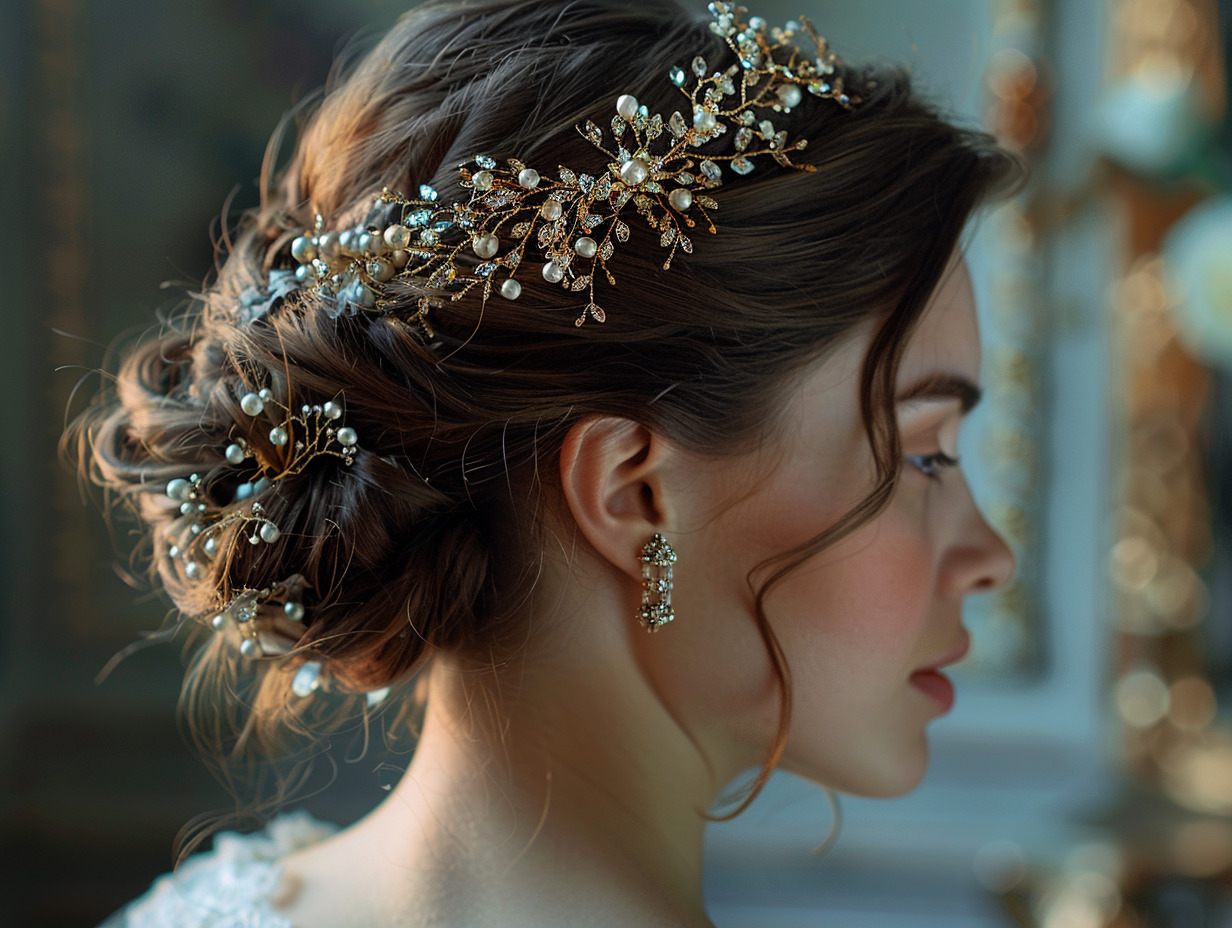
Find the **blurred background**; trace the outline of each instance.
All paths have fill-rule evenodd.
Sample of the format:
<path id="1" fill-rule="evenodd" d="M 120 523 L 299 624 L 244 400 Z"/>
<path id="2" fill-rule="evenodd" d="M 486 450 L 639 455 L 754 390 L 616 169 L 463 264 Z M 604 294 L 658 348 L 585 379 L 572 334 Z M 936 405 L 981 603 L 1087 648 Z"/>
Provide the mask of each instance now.
<path id="1" fill-rule="evenodd" d="M 973 229 L 969 247 L 986 342 L 987 401 L 966 429 L 963 452 L 979 499 L 1019 554 L 1018 580 L 968 610 L 976 649 L 961 669 L 957 710 L 934 727 L 934 760 L 923 787 L 898 801 L 843 800 L 843 837 L 823 860 L 809 854 L 831 829 L 830 810 L 817 788 L 781 773 L 744 817 L 711 829 L 708 894 L 718 928 L 810 926 L 1119 928 L 1232 926 L 1232 236 L 1232 134 L 1226 114 L 1232 0 L 767 0 L 753 11 L 776 23 L 808 14 L 845 58 L 899 60 L 960 120 L 986 126 L 1033 163 L 1031 187 Z M 176 725 L 174 708 L 184 655 L 172 644 L 137 651 L 96 684 L 110 657 L 163 621 L 166 604 L 122 581 L 126 525 L 103 526 L 53 452 L 75 387 L 93 391 L 109 342 L 175 303 L 208 272 L 221 204 L 252 205 L 264 142 L 282 112 L 322 82 L 345 39 L 380 32 L 406 7 L 386 0 L 5 0 L 0 6 L 0 297 L 0 392 L 5 413 L 0 459 L 0 861 L 0 926 L 92 926 L 170 867 L 173 837 L 193 817 L 231 802 L 199 764 Z M 346 824 L 377 803 L 406 760 L 373 752 L 352 763 L 340 749 L 336 782 L 302 804 L 320 817 Z"/>

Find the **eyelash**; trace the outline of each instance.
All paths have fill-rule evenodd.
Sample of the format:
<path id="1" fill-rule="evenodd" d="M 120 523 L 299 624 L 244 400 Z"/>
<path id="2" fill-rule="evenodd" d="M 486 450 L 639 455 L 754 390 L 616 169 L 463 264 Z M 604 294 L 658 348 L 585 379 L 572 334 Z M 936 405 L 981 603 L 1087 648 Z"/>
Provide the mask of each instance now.
<path id="1" fill-rule="evenodd" d="M 909 455 L 904 459 L 930 479 L 940 479 L 944 470 L 959 465 L 959 459 L 939 451 L 924 455 Z"/>

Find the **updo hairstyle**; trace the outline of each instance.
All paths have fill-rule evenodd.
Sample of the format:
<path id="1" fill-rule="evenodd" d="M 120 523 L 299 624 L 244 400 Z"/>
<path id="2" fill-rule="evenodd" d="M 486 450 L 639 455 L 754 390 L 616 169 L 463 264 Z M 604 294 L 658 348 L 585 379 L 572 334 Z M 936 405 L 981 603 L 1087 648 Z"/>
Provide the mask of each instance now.
<path id="1" fill-rule="evenodd" d="M 789 570 L 877 514 L 890 498 L 900 467 L 892 394 L 901 352 L 977 204 L 1017 180 L 1018 164 L 986 135 L 954 127 L 913 91 L 905 72 L 880 67 L 846 74 L 864 98 L 853 110 L 808 96 L 779 122 L 809 147 L 792 158 L 818 167 L 811 173 L 763 163 L 745 178 L 725 172 L 712 236 L 698 226 L 694 250 L 664 272 L 658 238 L 639 225 L 612 264 L 617 286 L 600 285 L 607 322 L 573 325 L 584 299 L 527 273 L 517 302 L 471 295 L 433 311 L 434 344 L 407 322 L 419 293 L 397 278 L 389 293 L 406 312 L 330 317 L 309 290 L 293 292 L 255 323 L 241 323 L 239 306 L 319 213 L 329 229 L 353 226 L 382 189 L 409 192 L 429 182 L 444 200 L 465 199 L 456 166 L 480 152 L 543 166 L 601 167 L 601 156 L 574 128 L 588 119 L 606 125 L 618 94 L 631 93 L 657 113 L 682 106 L 668 70 L 701 54 L 719 70 L 733 63 L 730 49 L 697 18 L 672 4 L 597 0 L 480 0 L 426 3 L 408 14 L 356 64 L 333 78 L 314 108 L 305 108 L 290 162 L 277 167 L 278 142 L 271 143 L 260 206 L 243 216 L 212 281 L 181 312 L 124 353 L 113 387 L 79 417 L 64 440 L 81 471 L 141 522 L 151 571 L 186 622 L 207 631 L 185 679 L 185 701 L 212 721 L 199 727 L 270 753 L 322 703 L 290 695 L 292 671 L 306 660 L 321 661 L 333 695 L 358 694 L 409 681 L 438 650 L 502 660 L 522 639 L 520 618 L 539 564 L 543 505 L 555 494 L 560 443 L 572 424 L 594 414 L 627 417 L 704 456 L 734 454 L 772 433 L 788 382 L 866 320 L 876 325 L 860 380 L 861 412 L 876 463 L 865 500 L 805 546 L 781 554 L 758 591 L 756 621 L 782 690 L 782 719 L 754 794 L 783 750 L 790 713 L 790 677 L 762 606 L 768 589 Z M 260 502 L 282 531 L 276 544 L 249 545 L 238 527 L 220 537 L 220 553 L 191 579 L 167 552 L 169 528 L 179 513 L 164 491 L 169 480 L 196 473 L 208 505 L 226 511 L 252 473 L 223 457 L 235 434 L 260 447 L 272 420 L 242 414 L 240 397 L 263 387 L 288 406 L 337 401 L 360 440 L 353 466 L 327 456 L 260 493 Z M 206 623 L 236 592 L 267 587 L 295 574 L 305 578 L 305 626 L 298 647 L 281 657 L 246 660 Z M 333 700 L 353 719 L 364 702 Z"/>

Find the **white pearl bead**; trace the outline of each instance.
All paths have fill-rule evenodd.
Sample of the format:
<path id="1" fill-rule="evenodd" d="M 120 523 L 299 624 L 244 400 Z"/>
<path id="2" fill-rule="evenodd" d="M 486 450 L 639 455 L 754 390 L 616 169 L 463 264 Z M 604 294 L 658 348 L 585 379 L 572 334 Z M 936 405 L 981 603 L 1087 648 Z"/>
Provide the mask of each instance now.
<path id="1" fill-rule="evenodd" d="M 537 187 L 540 181 L 540 176 L 537 171 L 531 168 L 523 168 L 519 173 L 517 178 L 519 185 L 526 189 L 533 189 Z"/>
<path id="2" fill-rule="evenodd" d="M 259 532 L 261 539 L 268 544 L 274 543 L 280 536 L 280 530 L 273 522 L 267 521 L 261 525 Z"/>
<path id="3" fill-rule="evenodd" d="M 802 97 L 801 89 L 796 84 L 784 84 L 777 89 L 776 93 L 781 104 L 785 107 L 789 109 L 799 104 Z"/>
<path id="4" fill-rule="evenodd" d="M 385 242 L 392 248 L 397 249 L 401 249 L 408 245 L 411 239 L 411 231 L 407 227 L 395 224 L 386 228 L 383 234 Z"/>
<path id="5" fill-rule="evenodd" d="M 240 651 L 242 655 L 247 658 L 254 658 L 260 655 L 261 651 L 257 642 L 250 638 L 245 638 L 240 645 Z"/>
<path id="6" fill-rule="evenodd" d="M 396 268 L 401 269 L 405 267 L 409 261 L 410 256 L 407 251 L 399 249 L 393 252 L 389 257 Z"/>
<path id="7" fill-rule="evenodd" d="M 225 611 L 214 616 L 211 620 L 211 626 L 216 630 L 222 630 L 227 625 L 228 615 Z"/>
<path id="8" fill-rule="evenodd" d="M 204 552 L 208 557 L 212 557 L 216 554 L 218 543 L 216 537 L 211 536 L 204 542 L 203 547 Z"/>
<path id="9" fill-rule="evenodd" d="M 241 464 L 245 458 L 245 453 L 243 448 L 239 444 L 231 443 L 225 450 L 225 456 L 228 462 L 236 465 Z"/>
<path id="10" fill-rule="evenodd" d="M 560 218 L 563 213 L 563 208 L 561 203 L 556 200 L 547 200 L 542 205 L 539 210 L 541 217 L 549 221 L 554 221 Z"/>
<path id="11" fill-rule="evenodd" d="M 320 683 L 321 665 L 320 661 L 307 661 L 298 668 L 293 678 L 291 687 L 294 694 L 302 698 L 309 696 L 318 688 Z"/>
<path id="12" fill-rule="evenodd" d="M 495 256 L 499 248 L 499 238 L 494 234 L 487 231 L 476 236 L 473 241 L 473 248 L 476 255 L 483 259 L 489 259 Z"/>
<path id="13" fill-rule="evenodd" d="M 493 186 L 494 176 L 490 171 L 484 170 L 475 174 L 472 178 L 472 182 L 475 189 L 480 192 L 486 192 Z"/>
<path id="14" fill-rule="evenodd" d="M 303 605 L 297 602 L 289 601 L 285 603 L 283 608 L 284 614 L 289 620 L 298 622 L 303 620 L 305 612 Z"/>
<path id="15" fill-rule="evenodd" d="M 521 295 L 521 283 L 512 278 L 508 278 L 500 285 L 500 292 L 503 297 L 510 300 L 515 300 Z"/>
<path id="16" fill-rule="evenodd" d="M 180 504 L 179 510 L 181 514 L 186 515 L 190 514 L 197 509 L 191 501 L 186 501 Z"/>
<path id="17" fill-rule="evenodd" d="M 333 420 L 340 418 L 343 413 L 342 409 L 339 404 L 333 401 L 328 401 L 322 406 L 322 411 L 326 418 Z"/>
<path id="18" fill-rule="evenodd" d="M 347 427 L 343 427 L 338 430 L 336 434 L 337 441 L 342 445 L 347 447 L 354 446 L 357 442 L 357 433 L 353 428 Z"/>
<path id="19" fill-rule="evenodd" d="M 347 229 L 339 233 L 338 240 L 338 251 L 341 255 L 353 257 L 357 254 L 355 238 L 357 234 L 352 230 Z"/>
<path id="20" fill-rule="evenodd" d="M 336 262 L 339 256 L 339 233 L 335 231 L 331 231 L 320 238 L 318 250 L 320 258 L 327 263 Z"/>
<path id="21" fill-rule="evenodd" d="M 552 283 L 558 283 L 564 278 L 564 272 L 562 268 L 552 260 L 543 266 L 542 275 L 547 282 Z"/>
<path id="22" fill-rule="evenodd" d="M 318 274 L 315 268 L 310 264 L 301 264 L 295 271 L 295 277 L 298 282 L 307 286 L 312 286 L 318 281 Z"/>
<path id="23" fill-rule="evenodd" d="M 264 410 L 264 401 L 257 393 L 248 393 L 243 396 L 240 401 L 240 405 L 243 412 L 250 416 L 257 416 Z"/>
<path id="24" fill-rule="evenodd" d="M 198 578 L 200 571 L 199 565 L 194 561 L 187 561 L 185 564 L 185 576 L 192 581 Z"/>
<path id="25" fill-rule="evenodd" d="M 633 158 L 620 166 L 620 175 L 623 182 L 629 186 L 637 186 L 645 181 L 649 173 L 649 168 L 645 161 L 639 158 Z"/>
<path id="26" fill-rule="evenodd" d="M 270 401 L 273 397 L 272 391 L 268 388 L 262 388 L 258 393 L 258 397 L 264 402 Z"/>
<path id="27" fill-rule="evenodd" d="M 177 545 L 172 545 L 168 550 L 168 556 L 173 559 L 179 558 L 180 553 L 180 547 Z"/>
<path id="28" fill-rule="evenodd" d="M 299 236 L 292 241 L 291 248 L 291 253 L 294 259 L 302 264 L 306 264 L 318 256 L 317 246 L 309 236 Z"/>
<path id="29" fill-rule="evenodd" d="M 188 480 L 181 478 L 175 478 L 168 483 L 165 491 L 167 496 L 173 500 L 180 501 L 187 501 L 192 496 L 192 484 Z"/>
<path id="30" fill-rule="evenodd" d="M 624 94 L 618 97 L 616 104 L 617 111 L 619 115 L 627 120 L 632 120 L 636 114 L 639 106 L 639 101 L 632 95 L 628 94 Z"/>
<path id="31" fill-rule="evenodd" d="M 281 447 L 286 445 L 288 441 L 288 434 L 285 428 L 281 426 L 277 426 L 269 431 L 269 440 L 276 446 Z"/>
<path id="32" fill-rule="evenodd" d="M 678 188 L 669 193 L 669 202 L 672 207 L 680 212 L 685 212 L 691 207 L 692 201 L 692 194 L 688 189 L 682 188 Z"/>
<path id="33" fill-rule="evenodd" d="M 594 239 L 584 236 L 577 239 L 573 246 L 576 254 L 583 258 L 593 258 L 597 252 L 597 244 Z"/>
<path id="34" fill-rule="evenodd" d="M 374 258 L 368 262 L 365 268 L 370 277 L 380 282 L 387 282 L 395 275 L 395 268 L 391 262 L 383 258 Z"/>

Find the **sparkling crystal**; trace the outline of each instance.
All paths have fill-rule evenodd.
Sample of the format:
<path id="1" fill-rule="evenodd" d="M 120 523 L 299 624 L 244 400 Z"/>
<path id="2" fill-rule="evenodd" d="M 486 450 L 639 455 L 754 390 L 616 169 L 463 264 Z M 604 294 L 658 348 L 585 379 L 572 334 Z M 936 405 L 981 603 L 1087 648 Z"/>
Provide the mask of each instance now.
<path id="1" fill-rule="evenodd" d="M 630 234 L 630 228 L 626 223 L 620 220 L 617 220 L 614 225 L 614 229 L 617 239 L 621 242 L 627 242 Z"/>
<path id="2" fill-rule="evenodd" d="M 599 254 L 600 258 L 605 261 L 611 258 L 614 253 L 614 245 L 610 240 L 605 240 L 600 249 Z"/>
<path id="3" fill-rule="evenodd" d="M 587 174 L 582 174 L 578 176 L 578 184 L 584 192 L 589 193 L 594 185 L 596 179 Z"/>
<path id="4" fill-rule="evenodd" d="M 485 169 L 494 169 L 496 166 L 496 161 L 490 157 L 485 155 L 478 155 L 475 159 L 476 164 Z"/>
<path id="5" fill-rule="evenodd" d="M 588 230 L 592 229 L 603 221 L 603 216 L 596 214 L 588 214 L 581 220 L 581 224 Z"/>
<path id="6" fill-rule="evenodd" d="M 577 176 L 573 171 L 563 166 L 559 166 L 559 176 L 562 183 L 569 185 L 575 185 L 577 182 Z"/>
<path id="7" fill-rule="evenodd" d="M 681 249 L 687 253 L 692 253 L 693 249 L 692 243 L 690 239 L 682 233 L 678 237 L 678 243 Z"/>
<path id="8" fill-rule="evenodd" d="M 699 77 L 703 77 L 707 70 L 707 64 L 704 58 L 699 55 L 692 60 L 691 67 L 694 74 Z"/>
<path id="9" fill-rule="evenodd" d="M 679 111 L 675 111 L 669 119 L 668 127 L 674 137 L 678 138 L 684 135 L 687 131 L 687 126 L 683 117 Z"/>
<path id="10" fill-rule="evenodd" d="M 438 198 L 438 193 L 433 187 L 427 184 L 420 184 L 419 189 L 420 199 L 431 202 L 435 202 Z"/>
<path id="11" fill-rule="evenodd" d="M 754 168 L 754 163 L 745 156 L 741 156 L 731 160 L 731 169 L 741 175 L 749 174 Z"/>
<path id="12" fill-rule="evenodd" d="M 737 131 L 734 142 L 736 151 L 743 151 L 747 148 L 753 137 L 752 130 L 745 125 Z"/>
<path id="13" fill-rule="evenodd" d="M 687 78 L 686 72 L 681 67 L 675 66 L 669 72 L 669 78 L 673 84 L 679 87 L 683 85 Z"/>
<path id="14" fill-rule="evenodd" d="M 661 135 L 664 129 L 663 120 L 661 114 L 655 113 L 650 119 L 646 129 L 647 141 L 651 141 Z"/>
<path id="15" fill-rule="evenodd" d="M 481 278 L 485 278 L 490 277 L 492 273 L 496 270 L 497 266 L 495 263 L 487 262 L 477 266 L 475 270 L 476 274 Z"/>
<path id="16" fill-rule="evenodd" d="M 596 198 L 605 199 L 609 196 L 611 190 L 612 178 L 610 175 L 606 174 L 599 178 L 594 187 L 593 194 Z"/>
<path id="17" fill-rule="evenodd" d="M 710 182 L 717 182 L 721 180 L 721 170 L 718 164 L 712 161 L 706 160 L 701 163 L 701 172 Z"/>
<path id="18" fill-rule="evenodd" d="M 654 193 L 658 193 L 662 192 L 662 187 L 658 182 L 648 181 L 642 185 L 642 189 Z"/>
<path id="19" fill-rule="evenodd" d="M 684 186 L 690 186 L 695 182 L 695 178 L 693 174 L 689 172 L 682 172 L 675 176 L 678 183 Z"/>
<path id="20" fill-rule="evenodd" d="M 600 145 L 602 142 L 602 133 L 598 126 L 594 124 L 592 120 L 587 120 L 584 127 L 584 135 L 593 145 Z"/>
<path id="21" fill-rule="evenodd" d="M 628 124 L 623 117 L 619 115 L 613 117 L 611 125 L 612 133 L 617 139 L 621 138 L 628 127 Z"/>
<path id="22" fill-rule="evenodd" d="M 674 227 L 670 227 L 662 233 L 660 242 L 661 246 L 665 247 L 673 243 L 676 239 L 678 233 Z"/>
<path id="23" fill-rule="evenodd" d="M 431 219 L 431 212 L 426 209 L 413 211 L 406 219 L 406 225 L 413 228 L 424 225 Z"/>

